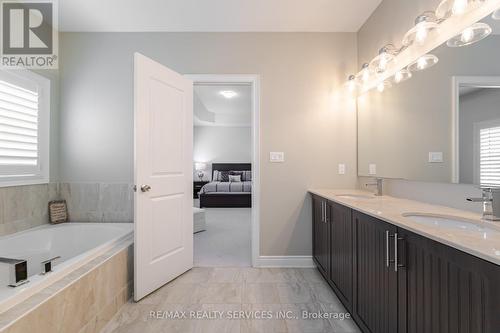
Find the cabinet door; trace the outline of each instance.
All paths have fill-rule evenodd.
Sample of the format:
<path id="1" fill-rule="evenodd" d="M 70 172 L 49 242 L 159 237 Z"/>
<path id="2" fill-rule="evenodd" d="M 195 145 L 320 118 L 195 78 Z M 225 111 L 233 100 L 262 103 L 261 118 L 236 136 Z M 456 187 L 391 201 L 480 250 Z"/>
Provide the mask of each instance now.
<path id="1" fill-rule="evenodd" d="M 327 202 L 325 199 L 315 196 L 313 199 L 313 207 L 314 205 L 313 214 L 313 257 L 321 272 L 326 278 L 329 278 L 330 253 L 329 244 L 330 246 L 328 215 L 327 217 Z"/>
<path id="2" fill-rule="evenodd" d="M 334 203 L 330 203 L 330 235 L 331 243 L 330 248 L 331 264 L 330 271 L 331 281 L 336 292 L 348 310 L 352 311 L 352 295 L 353 273 L 353 233 L 352 212 L 350 208 Z"/>
<path id="3" fill-rule="evenodd" d="M 354 282 L 353 315 L 364 331 L 374 333 L 388 333 L 397 332 L 398 309 L 397 274 L 390 259 L 394 257 L 394 250 L 393 241 L 397 227 L 358 212 L 353 212 L 353 216 L 355 232 L 355 241 Z"/>
<path id="4" fill-rule="evenodd" d="M 401 313 L 400 322 L 404 324 L 400 328 L 400 332 L 417 333 L 465 332 L 476 333 L 500 332 L 500 267 L 476 257 L 421 236 L 399 228 L 399 235 L 404 239 L 400 242 L 401 262 L 403 266 L 399 272 L 399 290 L 401 297 L 400 301 Z"/>

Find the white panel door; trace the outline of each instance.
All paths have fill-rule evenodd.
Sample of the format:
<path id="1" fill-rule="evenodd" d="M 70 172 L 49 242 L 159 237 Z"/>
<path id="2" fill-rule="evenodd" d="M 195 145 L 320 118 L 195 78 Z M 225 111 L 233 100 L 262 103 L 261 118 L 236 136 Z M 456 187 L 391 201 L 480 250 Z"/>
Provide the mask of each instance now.
<path id="1" fill-rule="evenodd" d="M 135 226 L 134 263 L 134 300 L 139 300 L 193 267 L 192 157 L 193 153 L 193 83 L 179 74 L 136 52 L 134 60 L 135 166 L 135 182 L 136 186 L 134 222 Z"/>

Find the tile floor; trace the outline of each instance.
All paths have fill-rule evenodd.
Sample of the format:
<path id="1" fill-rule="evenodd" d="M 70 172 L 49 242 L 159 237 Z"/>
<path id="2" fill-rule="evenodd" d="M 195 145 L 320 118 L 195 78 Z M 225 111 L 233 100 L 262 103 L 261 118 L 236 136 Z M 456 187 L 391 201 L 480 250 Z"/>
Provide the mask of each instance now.
<path id="1" fill-rule="evenodd" d="M 331 332 L 339 333 L 360 332 L 352 319 L 338 319 L 339 315 L 345 315 L 345 309 L 326 283 L 315 269 L 276 269 L 238 268 L 194 268 L 136 304 L 130 300 L 103 330 L 102 333 L 195 332 L 235 333 L 242 332 Z M 304 311 L 311 313 L 327 313 L 333 318 L 325 319 L 307 319 L 302 317 Z M 273 319 L 240 318 L 245 315 L 267 316 Z M 168 312 L 179 317 L 185 314 L 187 318 L 168 319 L 164 317 Z M 236 315 L 241 317 L 238 319 L 230 319 Z M 202 319 L 210 315 L 213 319 Z M 278 318 L 276 314 L 282 314 L 282 318 Z"/>

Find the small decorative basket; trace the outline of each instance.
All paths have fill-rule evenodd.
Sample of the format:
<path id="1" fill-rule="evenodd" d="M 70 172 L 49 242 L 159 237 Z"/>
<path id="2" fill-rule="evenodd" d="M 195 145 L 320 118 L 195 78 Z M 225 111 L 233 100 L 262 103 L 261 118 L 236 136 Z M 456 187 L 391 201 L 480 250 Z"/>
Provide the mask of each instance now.
<path id="1" fill-rule="evenodd" d="M 49 202 L 49 215 L 50 223 L 55 224 L 63 223 L 68 221 L 68 216 L 67 205 L 65 200 L 59 200 L 57 201 L 53 201 Z"/>

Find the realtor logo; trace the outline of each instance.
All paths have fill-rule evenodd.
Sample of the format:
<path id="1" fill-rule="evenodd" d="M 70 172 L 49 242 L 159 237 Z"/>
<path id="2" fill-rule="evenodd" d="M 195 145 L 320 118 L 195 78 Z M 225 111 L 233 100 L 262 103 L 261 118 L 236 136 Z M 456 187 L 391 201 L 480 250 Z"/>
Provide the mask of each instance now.
<path id="1" fill-rule="evenodd" d="M 15 1 L 9 0 L 1 0 L 1 45 L 2 49 L 0 66 L 4 67 L 17 68 L 52 69 L 57 69 L 57 16 L 56 5 L 54 1 L 20 0 Z"/>

